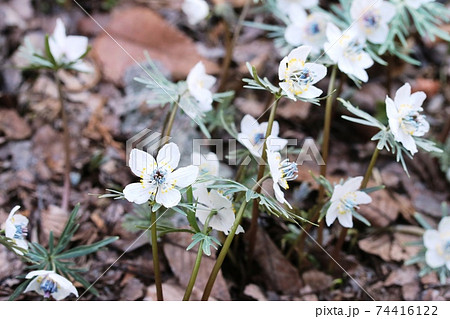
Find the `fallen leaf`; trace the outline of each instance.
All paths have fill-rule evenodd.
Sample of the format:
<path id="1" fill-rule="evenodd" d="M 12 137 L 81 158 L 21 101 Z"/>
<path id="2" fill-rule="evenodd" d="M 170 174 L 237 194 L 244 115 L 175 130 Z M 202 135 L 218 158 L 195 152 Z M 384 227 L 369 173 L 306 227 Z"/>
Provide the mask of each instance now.
<path id="1" fill-rule="evenodd" d="M 55 237 L 59 237 L 63 230 L 66 222 L 69 216 L 63 209 L 59 207 L 54 205 L 50 205 L 47 209 L 43 210 L 41 214 L 41 227 L 44 235 L 47 239 L 51 230 Z"/>
<path id="2" fill-rule="evenodd" d="M 15 110 L 8 110 L 0 109 L 0 132 L 4 133 L 8 139 L 13 140 L 19 140 L 27 138 L 31 135 L 31 130 L 27 122 L 22 118 L 19 115 Z"/>
<path id="3" fill-rule="evenodd" d="M 389 225 L 397 219 L 399 211 L 399 205 L 395 199 L 391 197 L 389 193 L 386 189 L 382 189 L 377 191 L 370 194 L 372 201 L 369 205 L 361 205 L 359 213 L 369 220 L 373 227 L 385 227 Z"/>
<path id="4" fill-rule="evenodd" d="M 310 270 L 303 273 L 302 278 L 305 284 L 309 286 L 315 292 L 325 290 L 331 287 L 333 278 L 329 275 L 317 270 Z"/>
<path id="5" fill-rule="evenodd" d="M 143 7 L 135 7 L 123 9 L 116 9 L 113 13 L 111 19 L 106 28 L 110 36 L 104 33 L 100 34 L 93 43 L 92 55 L 97 60 L 106 79 L 122 85 L 122 79 L 126 69 L 137 62 L 144 61 L 144 51 L 148 51 L 151 58 L 162 62 L 171 72 L 174 79 L 185 79 L 191 68 L 199 61 L 203 61 L 208 73 L 216 73 L 219 69 L 217 65 L 202 58 L 197 51 L 193 41 L 150 9 Z"/>
<path id="6" fill-rule="evenodd" d="M 380 257 L 386 261 L 390 261 L 391 259 L 390 255 L 391 241 L 390 237 L 386 234 L 378 236 L 371 236 L 367 238 L 363 239 L 358 242 L 359 247 L 364 251 L 371 254 L 376 255 Z"/>
<path id="7" fill-rule="evenodd" d="M 260 267 L 262 276 L 267 279 L 266 284 L 269 289 L 286 293 L 292 293 L 297 294 L 302 286 L 302 283 L 300 277 L 296 268 L 290 263 L 273 242 L 269 236 L 262 228 L 258 228 L 257 232 L 255 249 L 254 252 L 254 258 Z"/>
<path id="8" fill-rule="evenodd" d="M 260 287 L 254 284 L 250 284 L 246 286 L 244 290 L 244 294 L 251 297 L 256 300 L 261 301 L 267 301 L 267 299 Z"/>
<path id="9" fill-rule="evenodd" d="M 144 287 L 145 287 L 141 281 L 136 278 L 131 278 L 131 279 L 127 281 L 127 282 L 123 288 L 120 293 L 120 296 L 121 300 L 133 301 L 142 298 L 144 294 Z"/>

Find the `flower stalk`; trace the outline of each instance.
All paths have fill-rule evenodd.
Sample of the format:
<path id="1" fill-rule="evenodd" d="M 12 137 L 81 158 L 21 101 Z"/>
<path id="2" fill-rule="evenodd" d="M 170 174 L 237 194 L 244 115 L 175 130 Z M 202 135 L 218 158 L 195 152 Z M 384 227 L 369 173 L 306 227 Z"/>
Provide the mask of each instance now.
<path id="1" fill-rule="evenodd" d="M 279 101 L 281 97 L 279 96 L 275 96 L 275 100 L 271 110 L 265 135 L 265 140 L 263 146 L 261 159 L 261 163 L 259 164 L 258 171 L 257 179 L 258 181 L 263 178 L 267 160 L 267 147 L 266 143 L 268 138 L 271 134 L 274 121 Z M 259 213 L 258 208 L 258 199 L 255 199 L 253 205 L 252 212 L 251 225 L 249 231 L 249 257 L 251 261 L 251 257 L 252 258 L 255 246 L 256 240 L 258 217 Z M 261 193 L 261 184 L 257 183 L 255 192 Z"/>
<path id="2" fill-rule="evenodd" d="M 183 301 L 189 301 L 192 292 L 200 267 L 203 254 L 202 245 L 203 241 L 199 244 L 197 256 L 195 262 L 185 293 L 183 299 Z M 206 220 L 204 226 L 202 230 L 202 233 L 206 235 L 208 231 L 209 226 L 209 222 L 212 217 L 217 214 L 217 211 L 213 210 L 209 215 Z"/>
<path id="3" fill-rule="evenodd" d="M 159 301 L 163 301 L 163 295 L 161 277 L 158 254 L 157 235 L 157 226 L 156 224 L 157 220 L 156 216 L 156 212 L 152 211 L 151 214 L 151 229 L 152 251 L 153 263 L 155 282 L 157 296 L 157 300 Z"/>
<path id="4" fill-rule="evenodd" d="M 320 174 L 326 178 L 327 168 L 327 164 L 329 152 L 329 142 L 332 116 L 333 96 L 332 94 L 334 90 L 336 79 L 337 69 L 337 65 L 333 65 L 332 71 L 328 88 L 326 104 L 324 124 L 323 133 L 322 152 L 322 156 L 324 163 L 320 168 Z M 324 223 L 322 220 L 319 225 L 318 234 L 318 243 L 321 244 L 322 243 Z M 325 193 L 324 187 L 320 184 L 319 190 L 318 203 L 320 204 L 323 200 Z"/>
<path id="5" fill-rule="evenodd" d="M 236 233 L 244 214 L 247 202 L 243 202 L 236 216 L 236 218 L 228 236 L 225 241 L 214 266 L 212 270 L 207 283 L 204 290 L 203 295 L 201 300 L 206 301 L 208 300 L 214 284 L 221 267 Z M 258 180 L 252 189 L 254 192 L 259 187 L 263 181 L 270 177 L 270 173 Z"/>
<path id="6" fill-rule="evenodd" d="M 56 69 L 55 73 L 55 77 L 57 85 L 59 102 L 60 102 L 61 113 L 61 117 L 63 126 L 63 140 L 65 161 L 64 162 L 64 182 L 62 200 L 62 207 L 63 211 L 68 211 L 70 195 L 71 188 L 70 181 L 71 160 L 70 139 L 70 134 L 68 124 L 68 118 L 64 104 L 64 97 L 62 89 L 62 84 Z"/>

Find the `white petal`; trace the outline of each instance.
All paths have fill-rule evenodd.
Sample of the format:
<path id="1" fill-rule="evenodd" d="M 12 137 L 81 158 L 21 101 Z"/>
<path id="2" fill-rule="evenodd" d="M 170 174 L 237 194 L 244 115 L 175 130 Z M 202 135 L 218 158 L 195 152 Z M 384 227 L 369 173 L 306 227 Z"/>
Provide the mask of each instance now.
<path id="1" fill-rule="evenodd" d="M 156 197 L 156 202 L 168 208 L 176 206 L 180 201 L 181 200 L 181 196 L 180 192 L 176 189 L 174 188 L 169 187 L 165 188 L 159 188 Z"/>
<path id="2" fill-rule="evenodd" d="M 356 198 L 356 203 L 359 204 L 368 204 L 372 202 L 372 199 L 367 193 L 359 191 L 357 191 L 355 192 Z"/>
<path id="3" fill-rule="evenodd" d="M 156 168 L 156 163 L 152 155 L 148 154 L 148 153 L 138 149 L 133 149 L 130 154 L 129 165 L 130 168 L 135 175 L 141 177 L 141 179 L 144 175 L 151 174 Z"/>
<path id="4" fill-rule="evenodd" d="M 158 153 L 157 158 L 158 168 L 164 168 L 168 170 L 168 173 L 172 171 L 178 166 L 180 158 L 180 152 L 178 146 L 174 143 L 168 143 L 162 147 Z"/>
<path id="5" fill-rule="evenodd" d="M 66 32 L 64 24 L 60 18 L 59 17 L 56 21 L 56 25 L 54 31 L 52 35 L 52 37 L 58 46 L 62 47 L 65 46 L 66 36 Z"/>
<path id="6" fill-rule="evenodd" d="M 54 273 L 53 271 L 41 270 L 35 270 L 37 271 L 32 271 L 26 275 L 25 279 L 30 279 L 36 276 L 45 276 Z"/>
<path id="7" fill-rule="evenodd" d="M 329 22 L 327 25 L 326 33 L 328 41 L 329 41 L 330 45 L 333 45 L 335 41 L 337 41 L 340 37 L 341 39 L 342 34 L 341 30 L 335 25 L 333 23 Z"/>
<path id="8" fill-rule="evenodd" d="M 381 20 L 382 23 L 388 23 L 393 19 L 396 14 L 396 7 L 395 5 L 391 3 L 386 1 L 382 1 L 380 4 L 379 8 L 380 12 Z"/>
<path id="9" fill-rule="evenodd" d="M 386 112 L 389 119 L 389 120 L 393 120 L 397 122 L 398 122 L 398 113 L 397 109 L 393 100 L 387 96 L 386 97 L 385 101 L 386 107 Z M 389 124 L 391 126 L 392 126 L 390 122 Z"/>
<path id="10" fill-rule="evenodd" d="M 347 192 L 346 188 L 342 185 L 338 184 L 339 185 L 335 185 L 334 188 L 332 196 L 330 200 L 332 202 L 339 201 Z"/>
<path id="11" fill-rule="evenodd" d="M 79 72 L 88 73 L 92 73 L 94 72 L 94 68 L 93 68 L 86 63 L 80 60 L 75 63 L 71 65 L 71 69 L 75 70 Z"/>
<path id="12" fill-rule="evenodd" d="M 142 204 L 148 201 L 154 194 L 156 190 L 156 187 L 152 185 L 145 183 L 144 184 L 140 183 L 132 183 L 128 185 L 127 185 L 123 191 L 124 196 L 128 201 L 133 202 L 137 204 Z"/>
<path id="13" fill-rule="evenodd" d="M 303 32 L 302 28 L 294 23 L 291 23 L 286 29 L 284 35 L 286 42 L 293 46 L 297 46 L 303 43 L 303 39 L 302 32 Z M 279 71 L 280 80 L 284 78 L 284 74 L 283 73 L 283 78 L 281 78 L 281 74 Z"/>
<path id="14" fill-rule="evenodd" d="M 417 147 L 413 138 L 410 134 L 405 133 L 403 130 L 399 130 L 397 135 L 396 138 L 397 139 L 398 137 L 398 141 L 402 143 L 402 144 L 407 150 L 411 152 L 412 156 L 413 155 L 418 152 Z"/>
<path id="15" fill-rule="evenodd" d="M 433 229 L 430 229 L 426 230 L 423 236 L 424 246 L 429 249 L 436 249 L 437 246 L 441 245 L 441 241 L 440 237 L 439 232 Z"/>
<path id="16" fill-rule="evenodd" d="M 289 98 L 295 101 L 297 100 L 295 96 L 291 91 L 288 83 L 284 82 L 280 82 L 279 84 L 280 88 L 284 91 L 288 98 Z"/>
<path id="17" fill-rule="evenodd" d="M 354 192 L 358 190 L 360 188 L 363 178 L 362 176 L 358 176 L 358 177 L 351 178 L 346 181 L 343 185 L 344 189 L 345 187 L 346 192 Z"/>
<path id="18" fill-rule="evenodd" d="M 287 139 L 279 138 L 280 137 L 269 136 L 267 140 L 266 139 L 266 144 L 267 150 L 272 151 L 279 151 L 281 150 L 287 145 L 288 141 Z"/>
<path id="19" fill-rule="evenodd" d="M 303 45 L 305 46 L 301 46 L 293 50 L 289 53 L 288 58 L 289 60 L 294 59 L 305 62 L 311 50 L 311 46 L 307 46 Z"/>
<path id="20" fill-rule="evenodd" d="M 426 98 L 427 97 L 425 93 L 421 91 L 413 93 L 410 97 L 411 104 L 415 109 L 419 109 L 422 110 L 422 108 L 421 107 Z"/>
<path id="21" fill-rule="evenodd" d="M 325 77 L 327 73 L 327 69 L 324 65 L 315 63 L 306 63 L 305 66 L 307 68 L 314 74 L 314 78 L 312 82 L 311 83 L 312 85 L 315 84 L 321 80 Z"/>
<path id="22" fill-rule="evenodd" d="M 66 40 L 65 54 L 69 61 L 74 61 L 78 59 L 84 54 L 85 54 L 88 46 L 88 38 L 83 36 L 68 36 Z"/>
<path id="23" fill-rule="evenodd" d="M 185 0 L 182 6 L 182 10 L 186 15 L 188 19 L 189 24 L 194 25 L 198 23 L 207 17 L 209 13 L 209 7 L 207 3 L 205 1 L 201 0 Z"/>
<path id="24" fill-rule="evenodd" d="M 439 222 L 438 229 L 441 234 L 446 234 L 448 235 L 443 237 L 447 238 L 447 236 L 450 236 L 450 216 L 446 216 L 448 217 L 445 217 Z"/>
<path id="25" fill-rule="evenodd" d="M 199 170 L 200 169 L 196 166 L 192 165 L 189 166 L 180 168 L 168 174 L 167 179 L 167 183 L 178 186 L 178 187 L 183 188 L 188 186 L 194 183 L 197 178 Z"/>
<path id="26" fill-rule="evenodd" d="M 8 219 L 12 218 L 12 217 L 20 208 L 19 204 L 18 206 L 17 204 L 10 212 L 8 218 Z"/>
<path id="27" fill-rule="evenodd" d="M 57 62 L 61 62 L 62 57 L 64 52 L 62 47 L 51 37 L 50 39 L 49 37 L 49 48 L 51 53 L 53 57 Z"/>
<path id="28" fill-rule="evenodd" d="M 277 184 L 279 183 L 274 182 L 273 184 L 273 188 L 276 199 L 282 204 L 287 204 L 287 205 L 291 210 L 292 208 L 292 207 L 287 201 L 284 196 L 284 194 L 279 185 Z"/>
<path id="29" fill-rule="evenodd" d="M 442 266 L 446 263 L 444 256 L 440 255 L 437 251 L 432 249 L 428 249 L 426 252 L 425 257 L 426 263 L 432 268 L 438 268 Z"/>
<path id="30" fill-rule="evenodd" d="M 338 215 L 338 210 L 337 203 L 332 203 L 328 209 L 326 215 L 326 223 L 328 227 L 335 221 Z"/>
<path id="31" fill-rule="evenodd" d="M 281 160 L 281 154 L 278 152 L 267 151 L 267 158 L 269 166 L 270 173 L 274 181 L 276 184 L 281 176 L 281 173 L 279 169 L 279 164 Z"/>
<path id="32" fill-rule="evenodd" d="M 411 91 L 411 87 L 409 83 L 407 83 L 405 84 L 397 90 L 395 98 L 395 100 L 394 100 L 396 105 L 399 106 L 403 104 L 409 104 L 410 100 Z"/>
<path id="33" fill-rule="evenodd" d="M 272 127 L 272 129 L 269 135 L 275 137 L 277 137 L 279 134 L 279 125 L 278 121 L 274 121 Z M 263 122 L 262 124 L 261 122 L 260 128 L 261 130 L 264 134 L 265 136 L 267 129 L 268 124 L 267 122 Z"/>
<path id="34" fill-rule="evenodd" d="M 285 80 L 285 78 L 287 67 L 288 61 L 289 63 L 289 59 L 288 57 L 284 57 L 281 61 L 279 65 L 278 71 L 279 79 L 280 81 Z M 242 127 L 242 124 L 241 125 Z"/>
<path id="35" fill-rule="evenodd" d="M 40 284 L 38 281 L 39 277 L 36 277 L 30 282 L 24 291 L 24 293 L 31 292 L 31 291 L 35 291 L 40 294 L 43 295 L 43 293 L 40 288 Z M 26 278 L 29 279 L 33 277 L 35 276 L 28 277 L 29 273 Z"/>
<path id="36" fill-rule="evenodd" d="M 344 227 L 348 228 L 352 228 L 353 226 L 352 216 L 351 212 L 347 212 L 344 214 L 339 213 L 337 217 L 338 217 L 339 223 Z"/>
<path id="37" fill-rule="evenodd" d="M 322 90 L 314 86 L 310 86 L 308 89 L 304 90 L 302 94 L 300 96 L 303 98 L 307 99 L 311 99 L 319 97 L 323 92 Z"/>
<path id="38" fill-rule="evenodd" d="M 251 137 L 251 136 L 254 131 L 259 129 L 259 124 L 257 120 L 250 115 L 246 114 L 241 121 L 241 132 L 249 137 Z"/>
<path id="39" fill-rule="evenodd" d="M 387 24 L 382 24 L 373 32 L 367 35 L 367 39 L 371 42 L 376 44 L 380 44 L 384 43 L 386 39 L 389 32 L 389 28 Z"/>
<path id="40" fill-rule="evenodd" d="M 253 144 L 248 136 L 242 133 L 239 133 L 238 136 L 238 141 L 248 149 L 255 157 L 260 158 L 262 155 L 262 145 L 258 146 L 256 146 Z"/>
<path id="41" fill-rule="evenodd" d="M 78 293 L 76 289 L 72 283 L 67 279 L 66 278 L 55 273 L 53 273 L 48 276 L 59 285 L 57 291 L 52 294 L 53 298 L 56 300 L 61 300 L 65 298 L 72 293 L 76 296 L 78 297 Z"/>

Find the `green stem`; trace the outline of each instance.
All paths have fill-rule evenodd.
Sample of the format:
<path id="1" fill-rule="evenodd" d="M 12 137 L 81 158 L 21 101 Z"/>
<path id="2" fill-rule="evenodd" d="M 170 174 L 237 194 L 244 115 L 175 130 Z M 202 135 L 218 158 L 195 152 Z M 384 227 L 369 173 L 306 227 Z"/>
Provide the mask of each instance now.
<path id="1" fill-rule="evenodd" d="M 199 244 L 197 256 L 195 262 L 191 275 L 190 279 L 187 286 L 183 299 L 183 301 L 189 301 L 192 292 L 200 267 L 203 254 L 202 245 L 203 241 Z M 211 218 L 216 214 L 217 214 L 217 211 L 212 211 L 208 216 L 206 220 L 203 228 L 202 233 L 206 235 L 208 231 L 208 226 Z"/>
<path id="2" fill-rule="evenodd" d="M 218 87 L 218 93 L 223 91 L 228 78 L 229 68 L 232 60 L 233 52 L 240 34 L 241 28 L 242 30 L 243 23 L 249 11 L 251 3 L 251 0 L 247 0 L 245 3 L 233 32 L 233 36 L 230 40 L 229 30 L 228 32 L 229 25 L 227 21 L 225 21 L 226 35 L 226 54 L 222 66 L 221 74 L 220 79 L 220 83 Z"/>
<path id="3" fill-rule="evenodd" d="M 263 146 L 261 161 L 259 165 L 257 178 L 258 182 L 264 175 L 265 167 L 267 160 L 267 151 L 266 142 L 268 138 L 272 132 L 273 123 L 275 118 L 276 112 L 280 98 L 282 98 L 276 95 L 274 105 L 272 106 L 268 122 L 268 125 L 265 134 L 265 138 Z M 250 260 L 252 258 L 256 241 L 258 218 L 259 213 L 258 208 L 258 199 L 255 199 L 253 202 L 252 214 L 251 223 L 248 235 L 249 239 L 249 250 L 248 255 Z M 258 185 L 255 191 L 258 193 L 261 193 L 261 185 Z"/>
<path id="4" fill-rule="evenodd" d="M 70 140 L 70 136 L 68 124 L 68 117 L 64 105 L 64 101 L 61 81 L 58 76 L 57 71 L 55 71 L 55 77 L 57 85 L 59 102 L 60 102 L 61 113 L 61 117 L 63 126 L 63 140 L 65 161 L 64 168 L 64 179 L 62 201 L 62 210 L 66 212 L 68 211 L 71 187 L 70 182 L 71 159 Z"/>
<path id="5" fill-rule="evenodd" d="M 165 143 L 166 137 L 169 137 L 171 133 L 176 115 L 179 107 L 180 96 L 177 101 L 173 106 L 170 112 L 166 118 L 163 128 L 163 130 L 165 129 L 162 133 L 163 135 L 160 141 L 160 146 L 158 147 L 162 147 Z"/>
<path id="6" fill-rule="evenodd" d="M 207 283 L 202 297 L 202 301 L 208 300 L 214 284 L 223 262 L 225 258 L 235 235 L 237 229 L 244 215 L 245 209 L 247 202 L 243 202 L 236 216 L 236 218 L 228 236 L 227 237 L 220 252 L 215 264 L 212 270 Z M 264 176 L 264 177 L 257 181 L 252 190 L 255 191 L 258 186 L 266 179 L 270 177 L 270 173 Z"/>
<path id="7" fill-rule="evenodd" d="M 372 172 L 378 158 L 380 150 L 376 147 L 371 159 L 369 166 L 366 172 L 360 188 L 362 189 L 366 188 L 372 174 Z"/>
<path id="8" fill-rule="evenodd" d="M 320 168 L 320 175 L 326 177 L 327 170 L 327 166 L 329 150 L 329 142 L 331 126 L 332 114 L 333 98 L 334 98 L 332 94 L 334 90 L 336 79 L 337 69 L 337 65 L 333 65 L 332 71 L 328 88 L 326 104 L 324 124 L 323 133 L 322 156 L 324 163 Z M 318 234 L 318 243 L 321 244 L 323 236 L 324 221 L 321 221 L 319 225 Z M 324 187 L 320 184 L 319 190 L 318 203 L 320 204 L 323 200 L 325 193 Z"/>
<path id="9" fill-rule="evenodd" d="M 159 265 L 158 251 L 157 238 L 157 227 L 156 223 L 157 219 L 156 212 L 151 211 L 151 229 L 152 251 L 155 282 L 157 296 L 157 300 L 159 301 L 163 301 L 163 295 L 161 277 Z"/>

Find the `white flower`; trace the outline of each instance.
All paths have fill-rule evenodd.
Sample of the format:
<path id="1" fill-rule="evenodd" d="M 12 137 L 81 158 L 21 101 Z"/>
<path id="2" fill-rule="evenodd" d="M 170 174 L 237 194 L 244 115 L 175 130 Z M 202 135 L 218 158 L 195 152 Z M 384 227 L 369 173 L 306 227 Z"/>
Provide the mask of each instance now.
<path id="1" fill-rule="evenodd" d="M 206 1 L 202 0 L 185 0 L 182 6 L 182 10 L 187 16 L 189 24 L 194 25 L 198 23 L 207 17 L 209 13 L 209 7 Z"/>
<path id="2" fill-rule="evenodd" d="M 259 158 L 262 156 L 262 152 L 268 123 L 266 122 L 259 124 L 256 119 L 249 115 L 245 115 L 241 122 L 241 133 L 238 134 L 238 141 L 246 147 L 255 157 Z M 277 121 L 274 120 L 271 133 L 266 143 L 268 149 L 274 151 L 278 151 L 283 149 L 287 144 L 287 140 L 278 137 L 279 131 L 279 125 Z"/>
<path id="3" fill-rule="evenodd" d="M 279 80 L 282 81 L 279 85 L 289 98 L 294 100 L 298 97 L 309 99 L 316 98 L 322 94 L 322 90 L 315 87 L 313 85 L 325 77 L 327 72 L 326 67 L 320 64 L 312 63 L 306 63 L 306 59 L 311 50 L 311 46 L 301 46 L 291 51 L 287 57 L 283 58 L 279 65 Z"/>
<path id="4" fill-rule="evenodd" d="M 422 5 L 427 3 L 434 2 L 434 0 L 404 0 L 405 4 L 413 9 L 417 9 L 422 6 Z"/>
<path id="5" fill-rule="evenodd" d="M 281 156 L 279 152 L 274 152 L 268 151 L 267 156 L 270 171 L 273 181 L 273 187 L 276 199 L 282 204 L 286 203 L 292 210 L 292 206 L 285 200 L 283 191 L 281 190 L 280 186 L 285 189 L 289 189 L 288 181 L 296 179 L 298 171 L 297 164 L 286 159 L 281 162 Z"/>
<path id="6" fill-rule="evenodd" d="M 397 90 L 394 101 L 390 98 L 386 96 L 386 110 L 389 121 L 389 125 L 396 141 L 401 142 L 405 148 L 413 154 L 417 152 L 417 147 L 413 136 L 422 136 L 427 133 L 430 127 L 428 122 L 426 121 L 425 116 L 418 112 L 424 111 L 421 106 L 426 98 L 426 94 L 423 92 L 418 92 L 411 94 L 411 86 L 407 83 Z"/>
<path id="7" fill-rule="evenodd" d="M 55 271 L 38 270 L 40 271 L 32 271 L 26 275 L 26 279 L 30 279 L 34 277 L 27 287 L 24 292 L 34 291 L 48 299 L 51 295 L 55 300 L 61 300 L 65 298 L 72 293 L 78 298 L 78 293 L 75 287 L 70 281 L 54 272 Z"/>
<path id="8" fill-rule="evenodd" d="M 210 90 L 216 82 L 216 78 L 210 75 L 206 74 L 205 68 L 202 62 L 198 62 L 190 71 L 187 77 L 187 83 L 189 92 L 197 101 L 201 111 L 206 112 L 212 110 L 212 104 L 213 100 L 212 93 Z"/>
<path id="9" fill-rule="evenodd" d="M 66 32 L 65 27 L 61 19 L 58 18 L 56 22 L 56 26 L 52 35 L 49 39 L 49 46 L 51 54 L 58 64 L 63 64 L 74 63 L 71 68 L 81 72 L 92 72 L 91 68 L 89 67 L 83 62 L 79 59 L 86 53 L 88 46 L 88 38 L 83 36 L 66 36 Z"/>
<path id="10" fill-rule="evenodd" d="M 343 185 L 336 185 L 334 188 L 333 194 L 331 198 L 331 204 L 326 213 L 326 222 L 329 227 L 335 220 L 337 218 L 339 222 L 343 227 L 352 228 L 353 226 L 352 215 L 352 211 L 358 208 L 358 204 L 369 204 L 372 200 L 370 196 L 364 192 L 357 190 L 360 188 L 363 177 L 349 178 Z"/>
<path id="11" fill-rule="evenodd" d="M 438 230 L 426 230 L 423 237 L 424 244 L 427 249 L 425 257 L 426 263 L 432 268 L 437 268 L 441 267 L 445 265 L 448 270 L 450 270 L 450 216 L 443 218 L 440 222 L 438 226 Z"/>
<path id="12" fill-rule="evenodd" d="M 133 173 L 141 179 L 139 183 L 134 183 L 127 185 L 123 191 L 125 198 L 129 201 L 138 204 L 142 204 L 151 199 L 168 208 L 177 205 L 181 199 L 180 191 L 175 188 L 175 186 L 182 188 L 189 186 L 194 182 L 198 174 L 198 167 L 192 165 L 174 170 L 178 165 L 180 158 L 180 153 L 177 145 L 173 143 L 168 143 L 158 153 L 156 161 L 151 155 L 143 151 L 136 149 L 131 150 L 129 165 Z"/>
<path id="13" fill-rule="evenodd" d="M 235 214 L 231 200 L 224 196 L 214 189 L 208 192 L 206 188 L 203 188 L 198 190 L 198 204 L 196 212 L 197 218 L 204 224 L 211 213 L 216 213 L 210 219 L 208 225 L 214 229 L 224 232 L 227 235 L 231 229 L 235 219 Z M 243 228 L 239 225 L 235 234 L 244 232 Z"/>
<path id="14" fill-rule="evenodd" d="M 354 21 L 358 20 L 354 25 L 354 27 L 361 38 L 377 44 L 382 44 L 386 39 L 389 32 L 388 24 L 396 14 L 396 6 L 386 1 L 379 1 L 375 2 L 372 0 L 353 0 L 350 11 L 351 17 Z"/>
<path id="15" fill-rule="evenodd" d="M 368 82 L 368 75 L 365 70 L 373 65 L 373 61 L 369 54 L 364 51 L 365 44 L 359 39 L 354 27 L 348 30 L 343 34 L 340 29 L 331 23 L 328 23 L 326 32 L 328 41 L 324 46 L 325 51 L 332 61 L 337 64 L 340 70 L 348 75 L 352 75 L 364 82 Z"/>
<path id="16" fill-rule="evenodd" d="M 291 22 L 291 24 L 287 26 L 284 36 L 287 42 L 291 45 L 296 47 L 303 44 L 311 46 L 312 53 L 317 54 L 321 51 L 326 40 L 326 36 L 327 16 L 319 12 L 312 13 L 307 16 L 305 10 L 300 10 L 296 11 L 292 11 L 289 15 Z"/>
<path id="17" fill-rule="evenodd" d="M 25 216 L 19 214 L 15 214 L 20 208 L 20 206 L 15 206 L 11 211 L 5 223 L 5 236 L 13 241 L 15 245 L 23 249 L 28 250 L 28 244 L 26 238 L 28 230 L 27 228 L 29 221 Z M 14 249 L 15 253 L 19 255 L 24 255 L 20 250 Z"/>
<path id="18" fill-rule="evenodd" d="M 295 10 L 308 9 L 318 5 L 319 0 L 277 0 L 277 6 L 280 10 L 281 11 L 287 14 Z"/>

